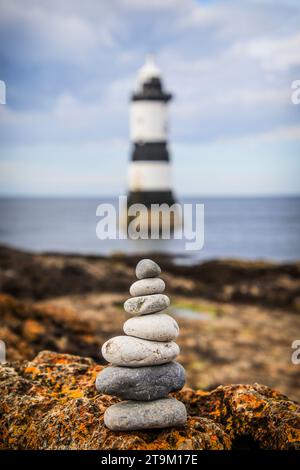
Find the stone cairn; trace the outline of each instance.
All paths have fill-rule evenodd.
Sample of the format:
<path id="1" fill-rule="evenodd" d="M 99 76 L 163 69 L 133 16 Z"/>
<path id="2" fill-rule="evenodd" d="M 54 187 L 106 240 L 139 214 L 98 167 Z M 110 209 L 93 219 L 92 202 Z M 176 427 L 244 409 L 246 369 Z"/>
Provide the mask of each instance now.
<path id="1" fill-rule="evenodd" d="M 126 336 L 117 336 L 105 342 L 102 348 L 102 354 L 105 359 L 112 364 L 99 373 L 96 380 L 96 387 L 99 392 L 128 400 L 110 406 L 106 411 L 104 417 L 105 425 L 110 429 L 116 431 L 124 431 L 181 426 L 185 424 L 187 416 L 184 404 L 174 398 L 168 397 L 168 393 L 178 391 L 183 387 L 185 380 L 185 372 L 183 367 L 174 360 L 179 353 L 179 347 L 173 340 L 178 336 L 179 330 L 177 323 L 173 318 L 162 311 L 170 305 L 169 297 L 164 295 L 165 285 L 164 281 L 158 277 L 161 272 L 160 268 L 153 260 L 145 259 L 139 262 L 136 267 L 136 275 L 138 280 L 131 285 L 130 290 L 131 298 L 124 303 L 125 312 L 133 316 L 124 323 L 123 329 Z"/>

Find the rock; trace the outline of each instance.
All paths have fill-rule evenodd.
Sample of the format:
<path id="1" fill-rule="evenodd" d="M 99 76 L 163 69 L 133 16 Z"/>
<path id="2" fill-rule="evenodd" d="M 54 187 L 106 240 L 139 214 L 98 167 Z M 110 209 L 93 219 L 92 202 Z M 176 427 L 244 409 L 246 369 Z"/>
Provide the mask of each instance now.
<path id="1" fill-rule="evenodd" d="M 85 296 L 89 293 L 96 292 L 121 292 L 125 294 L 131 282 L 132 271 L 140 257 L 118 253 L 106 258 L 81 255 L 72 256 L 62 254 L 58 255 L 29 253 L 0 245 L 0 284 L 1 292 L 26 300 L 42 300 L 79 295 Z M 207 298 L 211 301 L 249 303 L 259 306 L 267 306 L 299 311 L 300 267 L 300 262 L 280 263 L 238 259 L 232 260 L 228 259 L 205 261 L 196 265 L 184 264 L 180 265 L 172 263 L 173 256 L 161 253 L 157 259 L 168 276 L 168 289 L 171 293 L 183 295 Z"/>
<path id="2" fill-rule="evenodd" d="M 154 295 L 141 296 L 137 297 L 133 297 L 127 300 L 124 304 L 124 308 L 127 313 L 134 315 L 144 315 L 161 311 L 165 309 L 170 305 L 170 301 L 169 297 L 163 294 L 152 294 Z"/>
<path id="3" fill-rule="evenodd" d="M 119 397 L 126 400 L 139 400 L 143 401 L 154 400 L 165 397 L 171 392 L 179 391 L 184 386 L 185 380 L 185 372 L 183 367 L 177 362 L 172 362 L 162 365 L 136 368 L 118 367 L 107 367 L 98 374 L 96 381 L 96 387 L 99 392 L 105 394 Z"/>
<path id="4" fill-rule="evenodd" d="M 115 404 L 107 409 L 104 416 L 105 425 L 110 429 L 114 431 L 128 431 L 144 429 L 157 429 L 184 425 L 187 419 L 187 414 L 184 404 L 173 398 L 166 398 L 148 402 L 139 402 L 129 401 Z"/>
<path id="5" fill-rule="evenodd" d="M 149 432 L 137 431 L 118 433 L 109 431 L 103 424 L 103 415 L 108 406 L 117 403 L 118 399 L 99 394 L 95 387 L 95 380 L 102 367 L 89 358 L 43 351 L 32 361 L 19 361 L 0 365 L 0 426 L 1 432 L 0 449 L 28 450 L 32 449 L 47 450 L 157 450 L 209 450 L 238 448 L 241 441 L 244 447 L 250 449 L 254 448 L 274 450 L 300 449 L 300 405 L 279 392 L 263 385 L 233 385 L 221 386 L 210 392 L 185 388 L 174 396 L 185 404 L 188 414 L 188 420 L 183 429 L 171 428 Z"/>
<path id="6" fill-rule="evenodd" d="M 136 273 L 140 281 L 134 283 L 130 289 L 131 295 L 140 294 L 129 299 L 124 303 L 125 311 L 133 315 L 147 315 L 151 317 L 146 321 L 123 325 L 124 330 L 134 331 L 134 336 L 121 336 L 110 339 L 103 346 L 101 351 L 104 358 L 115 366 L 124 367 L 111 367 L 99 374 L 96 380 L 96 388 L 103 393 L 132 400 L 114 405 L 106 410 L 104 417 L 105 424 L 109 429 L 118 431 L 160 428 L 184 425 L 187 418 L 185 406 L 173 398 L 166 398 L 169 392 L 179 390 L 183 386 L 185 379 L 185 370 L 178 364 L 170 363 L 179 353 L 179 346 L 170 340 L 177 336 L 179 329 L 177 323 L 169 316 L 150 315 L 163 310 L 171 304 L 168 297 L 161 293 L 165 288 L 164 282 L 155 276 L 160 272 L 160 267 L 150 260 L 143 260 L 136 265 Z M 159 341 L 152 341 L 158 336 Z"/>
<path id="7" fill-rule="evenodd" d="M 157 365 L 173 361 L 180 351 L 178 345 L 173 342 L 155 342 L 128 336 L 119 336 L 111 339 L 104 343 L 102 347 L 102 354 L 106 361 L 118 366 L 137 367 Z"/>
<path id="8" fill-rule="evenodd" d="M 4 340 L 6 347 L 6 355 L 9 360 L 13 360 L 32 359 L 40 351 L 47 347 L 53 351 L 60 352 L 66 352 L 72 354 L 80 354 L 98 359 L 97 349 L 98 351 L 99 340 L 104 342 L 107 338 L 107 334 L 105 331 L 105 324 L 104 315 L 98 323 L 90 322 L 81 317 L 75 309 L 48 304 L 35 304 L 31 302 L 19 301 L 7 295 L 0 294 L 0 340 Z M 119 331 L 118 322 L 114 321 L 115 332 Z"/>
<path id="9" fill-rule="evenodd" d="M 165 288 L 165 284 L 163 280 L 159 278 L 149 278 L 145 279 L 142 279 L 135 282 L 131 285 L 130 289 L 130 293 L 133 297 L 146 295 L 157 294 L 164 292 Z"/>
<path id="10" fill-rule="evenodd" d="M 127 335 L 136 337 L 153 341 L 162 341 L 166 342 L 174 340 L 178 336 L 179 332 L 179 328 L 177 322 L 170 316 L 166 314 L 162 313 L 156 313 L 143 316 L 139 316 L 128 319 L 124 324 L 123 329 L 125 334 Z"/>
<path id="11" fill-rule="evenodd" d="M 140 261 L 139 261 L 136 267 L 136 276 L 138 279 L 142 279 L 155 277 L 160 275 L 161 271 L 160 267 L 153 261 L 149 259 L 144 259 Z"/>

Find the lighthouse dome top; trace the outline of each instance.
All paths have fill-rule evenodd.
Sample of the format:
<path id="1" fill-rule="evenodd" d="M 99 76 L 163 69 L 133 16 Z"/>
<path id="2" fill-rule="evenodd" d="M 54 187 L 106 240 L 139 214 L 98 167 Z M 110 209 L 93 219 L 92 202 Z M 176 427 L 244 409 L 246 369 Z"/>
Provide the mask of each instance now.
<path id="1" fill-rule="evenodd" d="M 142 86 L 143 84 L 152 80 L 153 79 L 159 79 L 161 78 L 161 74 L 160 70 L 156 64 L 153 55 L 148 54 L 146 58 L 145 64 L 141 67 L 138 73 L 138 87 Z"/>
<path id="2" fill-rule="evenodd" d="M 168 102 L 173 96 L 169 93 L 165 92 L 162 81 L 161 76 L 160 70 L 156 64 L 152 55 L 147 55 L 145 64 L 140 68 L 137 78 L 136 88 L 131 98 L 132 101 L 138 101 L 153 100 L 157 101 Z"/>

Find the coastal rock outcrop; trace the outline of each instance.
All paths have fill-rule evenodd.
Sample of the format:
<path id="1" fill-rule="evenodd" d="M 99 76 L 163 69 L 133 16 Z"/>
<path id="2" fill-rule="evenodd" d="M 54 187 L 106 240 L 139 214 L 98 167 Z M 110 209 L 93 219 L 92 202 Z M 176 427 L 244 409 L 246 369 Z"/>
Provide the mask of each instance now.
<path id="1" fill-rule="evenodd" d="M 97 374 L 104 368 L 90 359 L 82 357 L 43 351 L 32 361 L 22 361 L 0 365 L 0 449 L 112 449 L 129 450 L 182 449 L 187 450 L 253 448 L 286 450 L 291 449 L 300 449 L 300 405 L 278 392 L 261 384 L 220 386 L 211 392 L 196 391 L 185 389 L 172 395 L 184 403 L 188 412 L 188 420 L 183 428 L 171 428 L 160 430 L 121 432 L 113 432 L 104 427 L 103 414 L 109 406 L 119 402 L 119 399 L 101 394 L 95 389 L 95 381 Z"/>

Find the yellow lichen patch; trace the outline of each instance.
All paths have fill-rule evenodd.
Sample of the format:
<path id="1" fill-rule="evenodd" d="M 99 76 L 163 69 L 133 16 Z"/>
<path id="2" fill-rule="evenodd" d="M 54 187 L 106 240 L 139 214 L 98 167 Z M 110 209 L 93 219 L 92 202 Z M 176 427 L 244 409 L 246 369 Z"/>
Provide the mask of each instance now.
<path id="1" fill-rule="evenodd" d="M 63 387 L 60 393 L 63 395 L 67 395 L 68 398 L 80 398 L 84 396 L 83 391 L 78 389 L 70 389 L 66 387 Z"/>
<path id="2" fill-rule="evenodd" d="M 252 409 L 250 410 L 253 411 L 265 405 L 265 401 L 258 397 L 258 396 L 251 393 L 241 393 L 237 395 L 236 400 L 236 404 L 237 408 L 241 408 L 240 407 L 244 408 L 248 407 Z"/>
<path id="3" fill-rule="evenodd" d="M 288 438 L 288 442 L 291 443 L 300 443 L 300 429 L 291 429 L 287 436 Z"/>
<path id="4" fill-rule="evenodd" d="M 32 375 L 33 377 L 39 374 L 40 372 L 40 371 L 37 367 L 33 366 L 29 366 L 25 368 L 24 373 L 27 374 Z"/>
<path id="5" fill-rule="evenodd" d="M 212 392 L 196 391 L 186 388 L 172 395 L 184 403 L 190 415 L 184 427 L 155 430 L 115 433 L 108 430 L 103 424 L 103 415 L 108 406 L 117 402 L 118 399 L 105 395 L 98 394 L 95 388 L 95 378 L 102 366 L 97 365 L 90 359 L 47 352 L 42 352 L 31 362 L 19 363 L 12 372 L 12 366 L 0 366 L 1 408 L 0 426 L 1 432 L 0 448 L 23 449 L 120 449 L 166 450 L 231 449 L 235 438 L 247 436 L 261 448 L 270 449 L 287 449 L 300 447 L 300 409 L 298 404 L 290 401 L 283 395 L 259 384 L 251 385 L 234 385 L 220 386 Z"/>
<path id="6" fill-rule="evenodd" d="M 216 409 L 216 410 L 210 412 L 210 415 L 216 418 L 219 418 L 221 414 L 221 413 L 220 409 Z"/>

